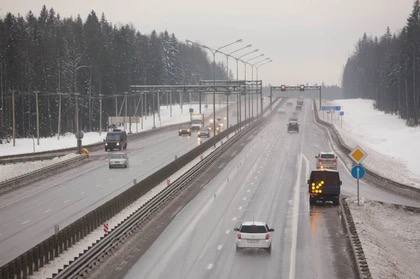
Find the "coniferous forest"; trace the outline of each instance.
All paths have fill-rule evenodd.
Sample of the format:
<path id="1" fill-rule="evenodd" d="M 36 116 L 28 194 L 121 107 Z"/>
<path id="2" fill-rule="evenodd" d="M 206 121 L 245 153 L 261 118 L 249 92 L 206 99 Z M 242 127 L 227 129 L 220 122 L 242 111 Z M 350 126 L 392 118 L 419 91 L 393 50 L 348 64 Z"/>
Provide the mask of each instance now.
<path id="1" fill-rule="evenodd" d="M 25 16 L 8 13 L 0 21 L 0 88 L 1 98 L 0 131 L 10 134 L 12 116 L 12 92 L 15 96 L 16 136 L 21 137 L 33 135 L 36 123 L 35 91 L 39 94 L 40 132 L 42 136 L 51 136 L 57 132 L 58 92 L 67 93 L 80 92 L 80 102 L 79 106 L 81 129 L 88 130 L 98 130 L 98 102 L 87 102 L 87 96 L 106 96 L 127 92 L 132 84 L 195 84 L 200 79 L 213 79 L 212 64 L 205 52 L 200 48 L 178 41 L 174 34 L 170 34 L 166 31 L 161 33 L 154 31 L 150 34 L 143 34 L 131 25 L 115 25 L 108 21 L 103 13 L 100 17 L 93 10 L 84 21 L 80 16 L 63 18 L 55 11 L 44 6 L 38 16 L 29 11 Z M 74 131 L 74 98 L 69 94 L 62 97 L 62 132 Z M 105 99 L 103 104 L 104 120 L 114 112 L 114 103 Z M 226 74 L 222 66 L 216 64 L 216 79 L 226 79 Z M 93 113 L 89 113 L 88 103 Z"/>
<path id="2" fill-rule="evenodd" d="M 408 125 L 414 126 L 419 124 L 420 106 L 420 2 L 417 0 L 414 4 L 412 11 L 407 20 L 406 24 L 398 34 L 392 34 L 389 28 L 387 28 L 385 34 L 380 37 L 370 37 L 364 34 L 357 44 L 355 52 L 348 60 L 344 69 L 342 81 L 342 85 L 345 97 L 350 98 L 367 98 L 375 100 L 377 109 L 390 113 L 398 114 L 402 118 L 406 120 Z"/>

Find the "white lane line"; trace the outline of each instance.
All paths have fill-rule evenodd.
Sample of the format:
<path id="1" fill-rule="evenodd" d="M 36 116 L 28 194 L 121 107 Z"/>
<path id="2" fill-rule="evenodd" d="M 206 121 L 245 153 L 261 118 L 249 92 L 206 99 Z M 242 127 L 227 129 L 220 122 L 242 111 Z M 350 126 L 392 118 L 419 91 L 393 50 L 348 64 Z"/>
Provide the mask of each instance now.
<path id="1" fill-rule="evenodd" d="M 222 246 L 221 244 L 217 246 L 217 250 L 219 251 L 223 248 L 223 244 Z"/>
<path id="2" fill-rule="evenodd" d="M 84 195 L 85 193 L 86 192 L 81 192 L 81 195 Z"/>
<path id="3" fill-rule="evenodd" d="M 232 221 L 236 221 L 237 219 L 237 217 L 233 217 L 232 220 Z"/>
<path id="4" fill-rule="evenodd" d="M 245 197 L 244 196 L 242 200 L 245 201 L 248 199 Z"/>
<path id="5" fill-rule="evenodd" d="M 212 263 L 208 264 L 207 269 L 207 270 L 211 270 L 212 269 L 214 265 Z"/>
<path id="6" fill-rule="evenodd" d="M 44 211 L 44 213 L 48 213 L 52 210 L 50 209 L 48 209 Z"/>
<path id="7" fill-rule="evenodd" d="M 225 234 L 229 234 L 230 232 L 230 230 L 226 230 L 225 233 Z"/>
<path id="8" fill-rule="evenodd" d="M 308 173 L 310 172 L 309 167 L 309 161 L 306 156 L 302 153 L 302 156 L 305 162 L 305 172 L 306 176 L 305 177 L 305 182 L 308 178 L 309 179 L 310 174 Z M 303 195 L 307 198 L 303 199 L 305 200 L 305 208 L 307 211 L 308 213 L 310 210 L 309 200 L 308 193 L 305 189 L 305 194 Z"/>
<path id="9" fill-rule="evenodd" d="M 30 220 L 26 220 L 20 223 L 22 224 L 20 225 L 24 225 L 30 223 Z"/>
<path id="10" fill-rule="evenodd" d="M 240 206 L 239 205 L 238 210 L 242 210 L 242 206 Z"/>
<path id="11" fill-rule="evenodd" d="M 298 225 L 299 209 L 299 203 L 300 199 L 299 195 L 300 191 L 300 180 L 302 168 L 302 157 L 303 159 L 302 153 L 300 153 L 297 160 L 298 166 L 297 177 L 294 190 L 293 202 L 292 229 L 292 242 L 290 254 L 289 279 L 295 279 L 296 263 L 297 236 Z"/>
<path id="12" fill-rule="evenodd" d="M 65 200 L 64 203 L 66 203 L 70 202 L 70 200 Z"/>
<path id="13" fill-rule="evenodd" d="M 246 192 L 249 193 L 252 191 L 249 189 L 248 188 Z"/>

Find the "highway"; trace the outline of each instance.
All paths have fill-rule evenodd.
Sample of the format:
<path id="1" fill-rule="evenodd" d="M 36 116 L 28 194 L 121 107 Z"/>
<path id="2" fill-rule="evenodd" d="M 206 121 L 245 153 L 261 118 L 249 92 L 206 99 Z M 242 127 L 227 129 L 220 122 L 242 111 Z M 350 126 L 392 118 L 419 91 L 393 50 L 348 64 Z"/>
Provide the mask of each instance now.
<path id="1" fill-rule="evenodd" d="M 230 162 L 222 162 L 213 168 L 219 170 L 207 185 L 201 185 L 202 189 L 185 207 L 171 214 L 176 216 L 131 268 L 127 266 L 126 278 L 356 278 L 348 244 L 340 221 L 337 206 L 309 206 L 306 181 L 309 170 L 315 166 L 315 155 L 320 151 L 330 151 L 329 143 L 323 131 L 314 123 L 311 103 L 306 100 L 304 110 L 300 114 L 301 131 L 297 134 L 288 134 L 286 130 L 287 120 L 295 106 L 285 106 L 286 113 L 275 113 L 257 135 Z M 233 227 L 246 220 L 265 221 L 274 228 L 271 254 L 260 250 L 246 250 L 235 252 Z M 419 206 L 418 201 L 387 192 L 368 184 L 362 183 L 361 188 L 361 195 L 366 198 Z M 355 182 L 341 164 L 339 168 L 343 184 L 343 194 L 355 194 Z M 99 278 L 106 278 L 104 271 Z M 116 270 L 122 267 L 107 267 Z M 116 274 L 109 272 L 109 278 Z"/>
<path id="2" fill-rule="evenodd" d="M 178 136 L 177 127 L 148 136 L 128 141 L 129 169 L 108 169 L 107 153 L 103 150 L 92 152 L 88 162 L 79 166 L 24 187 L 0 196 L 0 248 L 0 266 L 26 251 L 54 233 L 54 226 L 58 224 L 61 229 L 133 185 L 133 178 L 139 181 L 165 165 L 177 156 L 181 156 L 199 144 L 195 132 L 191 137 L 185 136 Z M 236 124 L 236 104 L 230 104 L 230 123 Z M 222 108 L 215 114 L 223 118 L 226 114 L 226 109 Z"/>
<path id="3" fill-rule="evenodd" d="M 107 153 L 102 150 L 91 153 L 89 162 L 48 178 L 0 196 L 0 265 L 4 264 L 37 244 L 54 233 L 54 226 L 64 227 L 100 205 L 133 185 L 134 177 L 139 181 L 165 165 L 177 156 L 181 156 L 199 144 L 195 132 L 191 137 L 185 136 L 179 137 L 176 128 L 140 138 L 128 141 L 129 169 L 108 169 Z M 231 123 L 236 123 L 236 105 L 232 104 L 230 109 Z M 217 115 L 222 117 L 226 115 L 226 109 L 221 109 Z"/>

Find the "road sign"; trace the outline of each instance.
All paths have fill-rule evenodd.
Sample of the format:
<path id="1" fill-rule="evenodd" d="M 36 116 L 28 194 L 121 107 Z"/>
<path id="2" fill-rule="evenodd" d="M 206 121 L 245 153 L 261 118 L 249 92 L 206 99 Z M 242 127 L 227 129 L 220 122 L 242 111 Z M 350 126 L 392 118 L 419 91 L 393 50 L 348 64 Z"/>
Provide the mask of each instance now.
<path id="1" fill-rule="evenodd" d="M 344 111 L 340 111 L 340 116 L 343 116 L 344 115 Z"/>
<path id="2" fill-rule="evenodd" d="M 367 156 L 367 154 L 361 147 L 357 146 L 353 149 L 349 155 L 353 160 L 354 161 L 358 164 L 364 160 Z"/>
<path id="3" fill-rule="evenodd" d="M 365 174 L 365 168 L 361 165 L 356 165 L 352 167 L 351 172 L 353 177 L 357 179 L 362 179 Z"/>
<path id="4" fill-rule="evenodd" d="M 327 105 L 329 106 L 321 106 L 321 110 L 330 111 L 339 111 L 341 110 L 341 106 L 331 106 Z"/>

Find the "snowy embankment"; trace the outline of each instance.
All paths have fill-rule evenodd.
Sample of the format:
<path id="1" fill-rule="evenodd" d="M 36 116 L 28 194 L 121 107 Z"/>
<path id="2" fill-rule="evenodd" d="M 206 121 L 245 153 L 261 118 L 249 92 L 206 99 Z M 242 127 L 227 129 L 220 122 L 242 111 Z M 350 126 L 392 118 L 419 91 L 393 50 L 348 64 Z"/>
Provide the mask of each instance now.
<path id="1" fill-rule="evenodd" d="M 364 201 L 361 206 L 357 206 L 357 200 L 353 198 L 348 202 L 369 267 L 371 273 L 373 278 L 398 278 L 411 279 L 420 278 L 420 267 L 419 263 L 420 255 L 420 212 L 411 211 L 398 206 L 371 201 Z"/>
<path id="2" fill-rule="evenodd" d="M 40 138 L 40 144 L 37 146 L 37 139 L 27 138 L 16 138 L 16 146 L 13 146 L 12 142 L 5 144 L 0 144 L 0 156 L 5 156 L 15 154 L 20 154 L 45 151 L 76 147 L 77 145 L 76 139 L 73 133 L 67 133 L 58 139 L 57 136 L 46 138 Z M 198 111 L 198 104 L 184 104 L 182 111 L 179 105 L 172 105 L 172 118 L 170 115 L 170 106 L 161 106 L 160 118 L 156 113 L 155 115 L 155 122 L 156 128 L 189 121 L 190 117 L 189 108 L 193 108 L 195 112 Z M 95 143 L 102 142 L 106 135 L 106 131 L 99 134 L 99 132 L 88 132 L 84 134 L 83 141 L 83 145 L 93 144 Z M 140 132 L 152 129 L 153 125 L 153 116 L 149 115 L 143 119 L 143 130 L 141 123 L 131 125 L 131 129 L 132 133 Z M 206 116 L 212 113 L 211 107 L 205 108 L 203 104 L 202 111 Z M 225 105 L 217 105 L 215 109 L 219 109 Z M 127 124 L 127 132 L 130 130 Z"/>
<path id="3" fill-rule="evenodd" d="M 341 100 L 335 100 L 328 103 L 330 105 L 340 105 L 345 114 L 342 118 L 342 123 L 339 115 L 320 112 L 319 116 L 323 119 L 334 124 L 346 144 L 350 147 L 360 146 L 369 154 L 363 164 L 367 167 L 380 175 L 399 182 L 415 187 L 420 188 L 420 127 L 409 127 L 405 125 L 405 121 L 396 115 L 388 114 L 374 109 L 374 101 L 363 99 L 345 99 Z"/>
<path id="4" fill-rule="evenodd" d="M 49 166 L 79 156 L 78 154 L 67 154 L 67 155 L 46 160 L 25 162 L 12 164 L 2 165 L 0 167 L 0 181 L 2 181 L 16 177 Z"/>

